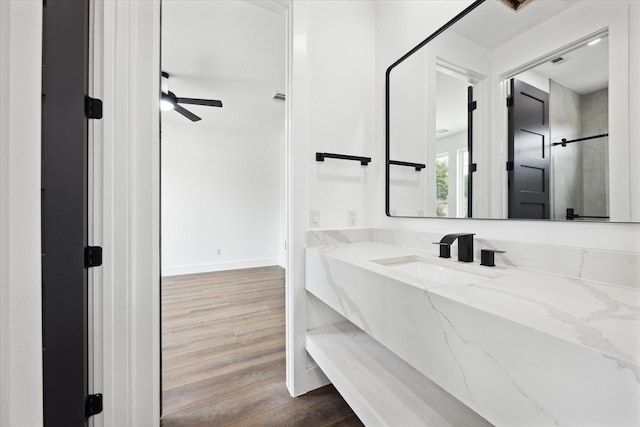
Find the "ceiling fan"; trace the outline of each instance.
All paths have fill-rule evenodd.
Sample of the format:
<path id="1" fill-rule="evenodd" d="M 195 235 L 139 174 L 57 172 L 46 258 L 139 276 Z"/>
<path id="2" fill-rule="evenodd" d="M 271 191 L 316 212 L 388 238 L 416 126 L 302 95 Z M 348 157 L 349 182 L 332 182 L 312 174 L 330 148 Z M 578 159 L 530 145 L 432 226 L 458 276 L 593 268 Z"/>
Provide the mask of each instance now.
<path id="1" fill-rule="evenodd" d="M 162 71 L 161 86 L 162 95 L 160 105 L 162 111 L 174 110 L 194 122 L 201 120 L 201 118 L 178 104 L 186 104 L 219 107 L 223 106 L 222 101 L 218 100 L 214 100 L 191 98 L 184 98 L 178 97 L 172 92 L 168 90 L 169 73 Z"/>

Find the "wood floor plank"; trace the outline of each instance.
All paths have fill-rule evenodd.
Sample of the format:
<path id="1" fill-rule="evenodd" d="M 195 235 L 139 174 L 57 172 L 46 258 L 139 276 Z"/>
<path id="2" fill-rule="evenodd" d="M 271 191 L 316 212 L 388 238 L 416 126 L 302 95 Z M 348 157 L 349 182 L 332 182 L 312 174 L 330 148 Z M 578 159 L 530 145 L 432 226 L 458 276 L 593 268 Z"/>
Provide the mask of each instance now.
<path id="1" fill-rule="evenodd" d="M 164 414 L 161 421 L 162 427 L 219 426 L 307 426 L 311 427 L 362 426 L 360 421 L 332 386 L 324 387 L 294 399 L 288 393 L 285 384 L 285 303 L 284 270 L 278 266 L 166 277 L 162 279 L 163 373 L 163 398 Z"/>

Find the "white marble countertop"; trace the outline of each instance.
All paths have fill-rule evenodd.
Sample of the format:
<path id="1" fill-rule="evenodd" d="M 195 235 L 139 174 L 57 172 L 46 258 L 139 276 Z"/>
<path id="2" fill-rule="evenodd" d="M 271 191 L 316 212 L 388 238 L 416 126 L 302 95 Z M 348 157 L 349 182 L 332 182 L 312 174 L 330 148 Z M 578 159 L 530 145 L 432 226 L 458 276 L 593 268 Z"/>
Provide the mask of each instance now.
<path id="1" fill-rule="evenodd" d="M 422 289 L 426 291 L 534 329 L 598 351 L 613 358 L 637 366 L 633 371 L 637 372 L 640 364 L 640 290 L 602 283 L 524 270 L 504 266 L 488 267 L 480 266 L 479 262 L 463 263 L 454 258 L 442 259 L 426 251 L 377 242 L 358 243 L 308 247 L 307 250 L 315 251 L 327 257 L 353 265 Z M 487 277 L 468 285 L 445 285 L 428 280 L 410 277 L 389 267 L 372 261 L 387 258 L 409 256 L 414 255 L 423 257 L 458 270 L 482 275 Z"/>

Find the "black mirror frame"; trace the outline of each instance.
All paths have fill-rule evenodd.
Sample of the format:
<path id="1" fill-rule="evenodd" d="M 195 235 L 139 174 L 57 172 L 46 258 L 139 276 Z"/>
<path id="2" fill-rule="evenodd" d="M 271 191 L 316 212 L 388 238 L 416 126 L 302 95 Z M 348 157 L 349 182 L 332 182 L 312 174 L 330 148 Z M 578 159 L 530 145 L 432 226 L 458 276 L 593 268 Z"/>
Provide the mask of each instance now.
<path id="1" fill-rule="evenodd" d="M 401 218 L 416 218 L 407 216 L 391 216 L 390 211 L 390 122 L 390 72 L 397 66 L 439 35 L 449 28 L 487 0 L 477 0 L 416 46 L 387 68 L 385 78 L 385 144 L 386 148 L 385 159 L 385 212 L 388 217 Z M 430 218 L 440 218 L 436 217 L 427 217 Z M 459 219 L 457 218 L 447 218 L 450 219 Z"/>

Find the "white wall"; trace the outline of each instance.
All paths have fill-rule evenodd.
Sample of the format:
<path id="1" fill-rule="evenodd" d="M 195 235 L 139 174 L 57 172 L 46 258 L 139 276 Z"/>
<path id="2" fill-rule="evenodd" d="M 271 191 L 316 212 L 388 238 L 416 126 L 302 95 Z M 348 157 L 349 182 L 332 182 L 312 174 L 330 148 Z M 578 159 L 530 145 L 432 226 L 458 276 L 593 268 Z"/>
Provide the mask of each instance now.
<path id="1" fill-rule="evenodd" d="M 427 185 L 435 179 L 434 166 L 435 160 L 427 150 L 427 141 L 431 132 L 435 134 L 435 130 L 426 119 L 428 117 L 429 83 L 428 73 L 431 57 L 424 51 L 411 56 L 390 74 L 389 86 L 393 88 L 390 92 L 389 107 L 389 130 L 391 139 L 400 143 L 391 145 L 389 155 L 391 160 L 426 164 L 426 168 L 419 171 L 409 167 L 394 165 L 390 165 L 390 195 L 389 209 L 392 215 L 407 216 L 431 216 L 435 211 L 433 186 Z"/>
<path id="2" fill-rule="evenodd" d="M 323 384 L 326 380 L 317 369 L 309 368 L 304 344 L 307 324 L 307 296 L 304 286 L 304 248 L 306 244 L 306 232 L 310 227 L 310 209 L 320 210 L 320 228 L 347 228 L 347 210 L 356 210 L 358 227 L 373 226 L 374 200 L 371 196 L 375 188 L 376 174 L 384 170 L 384 156 L 374 153 L 374 106 L 375 10 L 373 2 L 353 1 L 296 1 L 291 3 L 288 19 L 291 25 L 288 39 L 290 44 L 289 99 L 288 125 L 290 134 L 287 147 L 287 191 L 291 201 L 288 226 L 289 242 L 286 307 L 287 313 L 287 387 L 292 395 L 299 395 Z M 357 162 L 329 159 L 323 163 L 315 162 L 315 152 L 325 152 L 366 156 L 372 157 L 372 162 L 366 168 Z"/>
<path id="3" fill-rule="evenodd" d="M 185 120 L 185 124 L 165 120 L 162 125 L 162 275 L 173 275 L 280 264 L 281 248 L 285 245 L 281 233 L 283 184 L 281 178 L 284 174 L 282 163 L 283 135 L 265 135 L 212 128 L 202 122 L 194 123 Z"/>
<path id="4" fill-rule="evenodd" d="M 294 8 L 308 8 L 308 26 L 306 30 L 306 55 L 303 60 L 308 84 L 307 104 L 304 110 L 308 117 L 303 141 L 296 139 L 293 143 L 306 143 L 310 151 L 307 156 L 309 209 L 320 210 L 320 228 L 344 228 L 348 226 L 347 210 L 357 210 L 357 227 L 364 227 L 373 225 L 372 200 L 370 196 L 374 188 L 376 171 L 383 170 L 384 156 L 375 155 L 374 120 L 374 76 L 375 10 L 372 2 L 352 1 L 311 1 L 294 3 Z M 358 162 L 330 159 L 320 162 L 315 162 L 315 152 L 325 152 L 371 157 L 373 161 L 367 166 L 361 166 Z M 302 107 L 294 103 L 293 108 Z"/>
<path id="5" fill-rule="evenodd" d="M 42 1 L 9 0 L 0 2 L 0 426 L 37 426 L 42 424 L 42 346 L 41 313 L 40 183 L 40 147 Z"/>
<path id="6" fill-rule="evenodd" d="M 380 174 L 376 188 L 375 199 L 376 227 L 439 232 L 443 233 L 468 231 L 475 232 L 478 236 L 573 246 L 640 252 L 640 224 L 601 224 L 595 223 L 569 224 L 561 222 L 550 222 L 498 220 L 414 219 L 388 218 L 384 213 L 384 175 Z M 444 2 L 380 1 L 376 3 L 376 127 L 377 157 L 384 158 L 384 73 L 387 67 L 420 41 L 425 38 L 468 5 L 471 1 Z M 638 55 L 630 56 L 630 75 L 638 76 Z M 637 24 L 640 14 L 637 4 L 632 4 L 630 19 Z M 639 96 L 636 79 L 630 79 L 635 83 L 630 89 Z M 632 135 L 635 135 L 637 125 L 632 122 Z M 632 153 L 637 157 L 639 149 L 634 146 Z M 632 36 L 638 38 L 638 32 L 632 30 Z M 636 158 L 632 162 L 637 163 L 640 159 Z"/>

